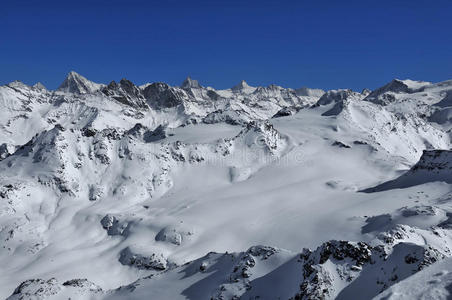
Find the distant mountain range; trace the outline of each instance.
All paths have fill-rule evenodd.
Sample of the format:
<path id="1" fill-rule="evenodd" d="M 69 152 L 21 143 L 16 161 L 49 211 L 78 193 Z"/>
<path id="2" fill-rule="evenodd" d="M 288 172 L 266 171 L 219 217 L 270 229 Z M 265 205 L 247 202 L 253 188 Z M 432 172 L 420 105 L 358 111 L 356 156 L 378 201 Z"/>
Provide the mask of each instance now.
<path id="1" fill-rule="evenodd" d="M 277 86 L 251 87 L 244 80 L 230 89 L 220 90 L 204 86 L 189 77 L 178 87 L 159 82 L 138 86 L 126 79 L 106 84 L 95 83 L 71 71 L 57 90 L 48 90 L 40 83 L 30 86 L 16 81 L 0 87 L 0 286 L 0 298 L 21 299 L 340 299 L 404 298 L 398 291 L 407 290 L 442 264 L 447 267 L 452 253 L 452 161 L 451 157 L 452 80 L 435 83 L 396 79 L 373 91 L 294 89 Z M 447 295 L 450 278 L 442 272 L 433 288 L 417 289 L 415 295 Z"/>

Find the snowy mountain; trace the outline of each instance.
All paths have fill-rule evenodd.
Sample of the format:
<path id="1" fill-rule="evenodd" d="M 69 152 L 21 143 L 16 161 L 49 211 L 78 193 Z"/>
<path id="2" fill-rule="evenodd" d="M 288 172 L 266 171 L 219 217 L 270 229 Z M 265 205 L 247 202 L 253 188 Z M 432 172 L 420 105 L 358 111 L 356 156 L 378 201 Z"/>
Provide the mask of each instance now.
<path id="1" fill-rule="evenodd" d="M 59 91 L 70 93 L 78 94 L 93 93 L 101 89 L 105 85 L 95 83 L 89 80 L 77 73 L 73 71 L 71 71 L 66 78 L 59 87 L 58 90 Z"/>
<path id="2" fill-rule="evenodd" d="M 41 84 L 29 86 L 17 81 L 0 87 L 0 265 L 0 298 L 17 299 L 339 299 L 406 298 L 406 290 L 415 295 L 431 295 L 438 289 L 438 299 L 447 298 L 450 279 L 447 272 L 452 251 L 452 168 L 450 120 L 452 81 L 433 83 L 396 79 L 374 91 L 293 89 L 277 86 L 253 87 L 242 81 L 230 89 L 220 90 L 204 86 L 189 77 L 178 87 L 159 82 L 138 86 L 126 79 L 106 84 L 95 83 L 71 71 L 57 90 L 48 90 Z M 431 274 L 437 274 L 431 287 L 410 289 Z"/>

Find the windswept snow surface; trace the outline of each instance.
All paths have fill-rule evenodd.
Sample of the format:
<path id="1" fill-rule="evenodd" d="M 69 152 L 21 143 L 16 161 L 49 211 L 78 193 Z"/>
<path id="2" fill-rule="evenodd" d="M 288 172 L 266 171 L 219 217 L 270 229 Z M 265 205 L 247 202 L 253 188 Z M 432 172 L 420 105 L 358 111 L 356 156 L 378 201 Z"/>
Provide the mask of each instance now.
<path id="1" fill-rule="evenodd" d="M 244 81 L 228 90 L 216 90 L 188 77 L 179 88 L 162 83 L 153 83 L 137 86 L 125 79 L 107 85 L 94 83 L 72 71 L 57 91 L 50 91 L 41 85 L 28 86 L 17 81 L 0 87 L 0 299 L 220 299 L 350 299 L 357 295 L 363 300 L 387 294 L 395 300 L 440 263 L 448 270 L 448 257 L 452 256 L 452 160 L 448 113 L 452 82 L 432 83 L 397 79 L 374 91 L 289 89 L 277 86 L 251 87 Z M 437 292 L 439 300 L 451 289 L 447 272 L 427 289 L 412 290 L 413 295 Z"/>

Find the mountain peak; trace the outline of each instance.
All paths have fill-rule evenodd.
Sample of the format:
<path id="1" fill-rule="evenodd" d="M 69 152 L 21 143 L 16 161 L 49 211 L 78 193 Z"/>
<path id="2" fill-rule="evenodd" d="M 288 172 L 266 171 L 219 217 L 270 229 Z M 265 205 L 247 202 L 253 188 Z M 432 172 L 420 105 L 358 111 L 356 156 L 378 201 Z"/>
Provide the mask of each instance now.
<path id="1" fill-rule="evenodd" d="M 71 70 L 68 74 L 68 76 L 78 76 L 83 77 L 81 75 L 76 72 L 72 70 L 72 72 Z"/>
<path id="2" fill-rule="evenodd" d="M 370 94 L 372 91 L 369 89 L 368 88 L 364 88 L 361 93 L 362 94 L 366 96 Z"/>
<path id="3" fill-rule="evenodd" d="M 24 83 L 18 80 L 15 80 L 15 81 L 8 83 L 7 86 L 15 88 L 26 88 L 29 86 Z"/>
<path id="4" fill-rule="evenodd" d="M 235 85 L 232 89 L 233 90 L 242 90 L 247 88 L 251 88 L 247 83 L 245 80 L 241 80 L 239 84 Z"/>
<path id="5" fill-rule="evenodd" d="M 93 93 L 100 89 L 102 86 L 101 84 L 95 83 L 87 79 L 81 75 L 74 71 L 70 71 L 66 78 L 57 90 L 60 91 L 74 93 L 78 94 Z"/>
<path id="6" fill-rule="evenodd" d="M 191 76 L 188 76 L 184 81 L 181 86 L 181 88 L 185 89 L 196 88 L 202 88 L 202 87 L 197 80 L 194 80 L 189 77 Z"/>
<path id="7" fill-rule="evenodd" d="M 396 78 L 391 81 L 385 85 L 375 90 L 368 94 L 365 100 L 372 102 L 376 104 L 386 105 L 391 102 L 396 101 L 396 97 L 393 95 L 406 93 L 407 94 L 418 92 L 427 86 L 431 85 L 431 82 L 417 81 L 407 79 L 403 80 L 397 79 Z"/>
<path id="8" fill-rule="evenodd" d="M 38 82 L 32 86 L 34 88 L 38 90 L 46 90 L 46 87 L 40 82 Z"/>

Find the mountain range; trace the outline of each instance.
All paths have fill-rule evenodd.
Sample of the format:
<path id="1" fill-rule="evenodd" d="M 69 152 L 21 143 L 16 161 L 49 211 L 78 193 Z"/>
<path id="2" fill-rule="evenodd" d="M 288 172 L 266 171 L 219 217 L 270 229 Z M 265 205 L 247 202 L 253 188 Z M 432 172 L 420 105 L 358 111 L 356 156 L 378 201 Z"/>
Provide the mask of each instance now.
<path id="1" fill-rule="evenodd" d="M 126 79 L 106 84 L 95 83 L 71 71 L 57 90 L 48 90 L 40 83 L 30 86 L 18 81 L 0 86 L 0 262 L 0 298 L 13 299 L 387 299 L 429 298 L 445 300 L 451 291 L 450 263 L 452 252 L 452 163 L 451 140 L 452 116 L 452 80 L 437 83 L 395 79 L 378 89 L 359 92 L 347 89 L 325 91 L 303 87 L 294 89 L 277 86 L 253 87 L 242 81 L 230 89 L 216 90 L 188 77 L 179 87 L 157 82 L 138 86 Z"/>

